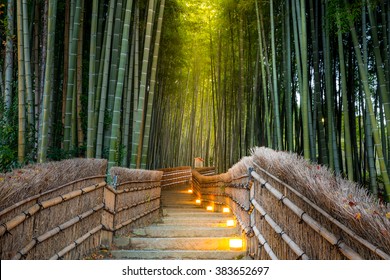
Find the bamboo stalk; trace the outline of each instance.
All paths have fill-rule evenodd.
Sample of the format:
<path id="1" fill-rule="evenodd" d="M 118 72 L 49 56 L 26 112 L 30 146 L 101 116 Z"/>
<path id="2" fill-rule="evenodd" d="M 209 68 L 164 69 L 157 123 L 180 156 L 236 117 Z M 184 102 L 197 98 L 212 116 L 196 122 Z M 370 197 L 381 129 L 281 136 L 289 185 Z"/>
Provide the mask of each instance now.
<path id="1" fill-rule="evenodd" d="M 36 204 L 31 207 L 24 213 L 20 214 L 3 225 L 0 229 L 0 237 L 4 235 L 6 231 L 9 231 L 24 222 L 25 219 L 36 213 L 40 210 L 52 207 L 56 205 L 60 204 L 65 201 L 64 197 L 68 200 L 82 195 L 93 191 L 106 185 L 103 181 L 102 183 L 96 184 L 92 186 L 86 187 L 80 190 L 75 191 L 71 192 L 69 196 L 66 195 L 53 198 Z"/>
<path id="2" fill-rule="evenodd" d="M 350 229 L 334 218 L 325 211 L 315 204 L 302 194 L 287 184 L 265 170 L 258 165 L 254 161 L 253 163 L 256 167 L 268 176 L 275 180 L 282 185 L 287 188 L 300 198 L 306 203 L 320 213 L 332 223 L 338 227 L 362 245 L 376 254 L 382 258 L 389 260 L 390 256 L 382 250 L 365 239 L 364 239 L 358 235 Z"/>
<path id="3" fill-rule="evenodd" d="M 76 224 L 87 217 L 100 210 L 104 208 L 104 204 L 103 203 L 99 205 L 98 205 L 92 209 L 87 211 L 80 215 L 79 215 L 47 232 L 35 238 L 16 254 L 13 258 L 15 260 L 21 259 L 26 254 L 37 245 L 54 236 L 60 232 Z"/>
<path id="4" fill-rule="evenodd" d="M 37 195 L 32 196 L 21 201 L 5 209 L 0 212 L 0 218 L 4 215 L 8 213 L 18 207 L 22 205 L 37 199 L 45 195 L 47 195 L 54 192 L 67 187 L 73 184 L 76 184 L 80 182 L 88 180 L 101 178 L 105 178 L 105 176 L 100 175 L 98 176 L 94 176 L 86 178 L 76 180 L 66 184 L 50 190 Z"/>
<path id="5" fill-rule="evenodd" d="M 120 190 L 117 190 L 116 193 L 117 195 L 125 193 L 140 191 L 142 191 L 151 189 L 160 188 L 159 184 L 158 186 L 154 186 L 140 187 L 128 188 Z"/>
<path id="6" fill-rule="evenodd" d="M 59 252 L 54 255 L 49 259 L 51 260 L 56 260 L 62 258 L 65 254 L 69 252 L 75 248 L 86 240 L 91 236 L 101 230 L 103 227 L 101 224 L 90 231 L 83 235 L 83 236 L 76 240 L 71 244 L 66 247 Z"/>
<path id="7" fill-rule="evenodd" d="M 122 207 L 116 210 L 116 214 L 132 208 L 136 207 L 140 205 L 154 201 L 160 199 L 160 196 L 156 196 L 156 197 L 144 200 L 140 202 L 136 203 L 133 204 L 128 206 Z"/>
<path id="8" fill-rule="evenodd" d="M 117 225 L 114 227 L 114 231 L 116 231 L 124 227 L 125 226 L 129 225 L 129 224 L 138 220 L 149 214 L 154 212 L 160 209 L 160 206 L 158 206 L 144 213 L 133 218 L 129 219 L 122 223 Z"/>
<path id="9" fill-rule="evenodd" d="M 263 179 L 254 171 L 250 174 L 257 180 L 273 195 L 285 205 L 294 213 L 304 221 L 314 230 L 318 233 L 324 238 L 331 244 L 337 246 L 344 255 L 350 259 L 362 259 L 362 257 L 342 241 L 312 218 L 306 213 L 298 207 L 290 200 L 273 187 L 267 182 Z"/>
<path id="10" fill-rule="evenodd" d="M 251 202 L 254 206 L 257 211 L 259 211 L 262 216 L 273 229 L 276 233 L 280 235 L 281 237 L 294 252 L 297 256 L 299 256 L 304 260 L 308 260 L 310 259 L 302 249 L 285 233 L 284 232 L 282 228 L 275 222 L 257 202 L 255 199 L 252 199 Z"/>
<path id="11" fill-rule="evenodd" d="M 256 237 L 257 237 L 260 243 L 264 248 L 269 257 L 273 260 L 278 260 L 278 258 L 273 251 L 264 237 L 260 232 L 256 226 L 254 226 L 253 229 L 254 232 Z"/>

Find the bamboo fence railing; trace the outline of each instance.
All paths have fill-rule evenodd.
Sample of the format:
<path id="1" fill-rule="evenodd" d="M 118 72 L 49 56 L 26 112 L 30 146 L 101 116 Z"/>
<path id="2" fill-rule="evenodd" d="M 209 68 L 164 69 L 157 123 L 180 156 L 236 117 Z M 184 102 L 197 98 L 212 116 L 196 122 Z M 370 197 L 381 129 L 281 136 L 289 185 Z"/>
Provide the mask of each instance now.
<path id="1" fill-rule="evenodd" d="M 276 166 L 267 166 L 270 171 L 266 171 L 262 166 L 266 164 L 254 155 L 243 159 L 226 173 L 213 176 L 205 176 L 193 169 L 193 189 L 203 202 L 228 205 L 231 209 L 246 236 L 248 254 L 255 259 L 390 259 L 389 250 L 378 245 L 377 240 L 371 238 L 370 232 L 374 232 L 378 230 L 372 226 L 366 230 L 366 236 L 361 236 L 356 233 L 355 223 L 341 223 L 333 212 L 326 211 L 296 189 L 276 177 L 270 173 Z M 318 167 L 304 163 L 301 168 L 318 169 Z M 330 205 L 338 203 L 338 201 L 326 201 Z M 385 227 L 387 222 L 385 217 L 383 223 Z M 344 182 L 340 181 L 342 191 Z M 284 164 L 281 158 L 280 165 Z M 331 209 L 338 208 L 334 205 Z M 327 176 L 333 180 L 332 176 Z"/>
<path id="2" fill-rule="evenodd" d="M 189 166 L 181 166 L 183 167 L 168 168 L 160 169 L 158 170 L 163 172 L 163 173 L 161 181 L 161 188 L 163 189 L 178 186 L 191 184 L 192 176 L 192 168 Z"/>
<path id="3" fill-rule="evenodd" d="M 113 187 L 106 184 L 104 175 L 81 179 L 28 198 L 0 212 L 0 253 L 1 259 L 80 259 L 98 248 L 111 246 L 114 234 L 121 234 L 132 228 L 148 225 L 159 217 L 160 199 L 161 189 L 160 184 L 162 172 L 154 171 L 142 171 L 142 179 L 135 175 L 140 175 L 140 171 L 122 170 L 118 176 L 125 179 Z M 128 180 L 132 176 L 137 180 Z"/>

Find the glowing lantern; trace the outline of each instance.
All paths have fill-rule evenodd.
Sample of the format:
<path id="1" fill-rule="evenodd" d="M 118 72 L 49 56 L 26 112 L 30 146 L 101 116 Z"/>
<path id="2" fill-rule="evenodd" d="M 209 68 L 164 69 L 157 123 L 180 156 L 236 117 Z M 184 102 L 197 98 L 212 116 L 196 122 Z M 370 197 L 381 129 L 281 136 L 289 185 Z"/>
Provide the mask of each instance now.
<path id="1" fill-rule="evenodd" d="M 230 213 L 230 209 L 228 207 L 224 207 L 223 209 L 223 213 Z"/>
<path id="2" fill-rule="evenodd" d="M 193 191 L 192 189 L 188 189 L 188 193 L 191 193 L 192 195 Z"/>
<path id="3" fill-rule="evenodd" d="M 207 206 L 206 210 L 209 211 L 213 211 L 213 206 Z"/>
<path id="4" fill-rule="evenodd" d="M 231 250 L 237 250 L 242 249 L 243 245 L 243 240 L 238 238 L 234 238 L 229 240 L 229 246 Z"/>
<path id="5" fill-rule="evenodd" d="M 233 220 L 227 220 L 226 226 L 229 227 L 234 227 L 235 225 L 235 221 Z"/>
<path id="6" fill-rule="evenodd" d="M 201 204 L 201 200 L 199 199 L 197 199 L 196 202 L 196 204 Z"/>

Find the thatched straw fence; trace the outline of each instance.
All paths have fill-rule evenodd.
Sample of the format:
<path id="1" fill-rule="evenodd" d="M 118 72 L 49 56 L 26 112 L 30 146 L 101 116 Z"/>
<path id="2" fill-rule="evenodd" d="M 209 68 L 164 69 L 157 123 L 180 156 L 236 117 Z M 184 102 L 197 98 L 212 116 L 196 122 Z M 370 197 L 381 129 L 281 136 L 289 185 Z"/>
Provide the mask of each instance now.
<path id="1" fill-rule="evenodd" d="M 264 148 L 257 148 L 252 151 L 252 156 L 243 159 L 224 174 L 213 176 L 204 176 L 193 170 L 193 188 L 203 200 L 216 203 L 229 205 L 247 236 L 247 243 L 249 255 L 257 259 L 390 259 L 390 222 L 389 218 L 390 210 L 389 206 L 380 203 L 370 196 L 365 190 L 353 183 L 338 177 L 324 167 L 310 164 L 302 158 L 296 155 Z"/>
<path id="2" fill-rule="evenodd" d="M 14 172 L 11 174 L 20 174 L 20 178 L 7 177 L 8 183 L 1 185 L 0 192 L 13 192 L 17 194 L 22 193 L 23 188 L 18 186 L 17 182 L 28 182 L 28 178 L 34 178 L 26 191 L 33 195 L 15 203 L 7 208 L 2 206 L 11 204 L 3 200 L 1 205 L 3 209 L 0 213 L 0 253 L 1 259 L 81 259 L 90 252 L 102 246 L 110 246 L 114 234 L 118 234 L 130 228 L 150 224 L 158 215 L 160 204 L 160 182 L 163 172 L 151 171 L 135 171 L 118 168 L 111 168 L 111 176 L 117 176 L 117 183 L 113 188 L 105 183 L 107 162 L 103 160 L 82 160 L 82 166 L 79 159 L 61 162 L 53 163 L 31 167 L 33 171 Z M 76 174 L 68 172 L 76 172 L 82 178 L 63 184 L 66 180 L 66 176 L 73 179 Z M 70 167 L 73 161 L 75 168 L 71 171 Z M 37 174 L 37 169 L 41 173 L 41 179 Z M 23 174 L 27 174 L 27 178 L 22 178 Z M 16 190 L 10 191 L 12 185 Z M 53 178 L 60 178 L 58 182 Z M 89 177 L 82 176 L 87 173 Z M 83 174 L 83 169 L 88 171 Z"/>
<path id="3" fill-rule="evenodd" d="M 164 189 L 173 187 L 178 186 L 187 185 L 191 183 L 192 177 L 192 171 L 191 173 L 192 168 L 189 166 L 181 166 L 183 167 L 168 168 L 160 169 L 158 170 L 163 172 L 163 175 L 161 181 L 161 188 Z"/>
<path id="4" fill-rule="evenodd" d="M 216 175 L 216 171 L 215 167 L 198 167 L 200 168 L 195 168 L 196 171 L 202 175 L 209 176 Z"/>

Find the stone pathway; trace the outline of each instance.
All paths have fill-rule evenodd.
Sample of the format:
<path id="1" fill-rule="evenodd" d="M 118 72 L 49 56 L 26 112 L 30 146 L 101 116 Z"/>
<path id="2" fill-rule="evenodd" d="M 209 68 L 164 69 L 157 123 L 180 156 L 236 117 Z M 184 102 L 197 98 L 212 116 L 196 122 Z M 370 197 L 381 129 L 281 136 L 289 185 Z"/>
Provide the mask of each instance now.
<path id="1" fill-rule="evenodd" d="M 245 248 L 231 250 L 229 244 L 230 239 L 236 237 L 241 238 L 241 232 L 239 226 L 231 227 L 226 227 L 226 220 L 235 218 L 230 214 L 206 211 L 204 206 L 196 205 L 194 195 L 189 193 L 187 185 L 180 187 L 174 187 L 162 192 L 162 204 L 163 214 L 160 221 L 147 227 L 134 230 L 129 237 L 116 237 L 114 240 L 114 246 L 119 249 L 110 251 L 112 258 L 117 259 L 215 259 L 219 260 L 226 259 L 241 259 L 245 257 L 246 253 Z"/>

